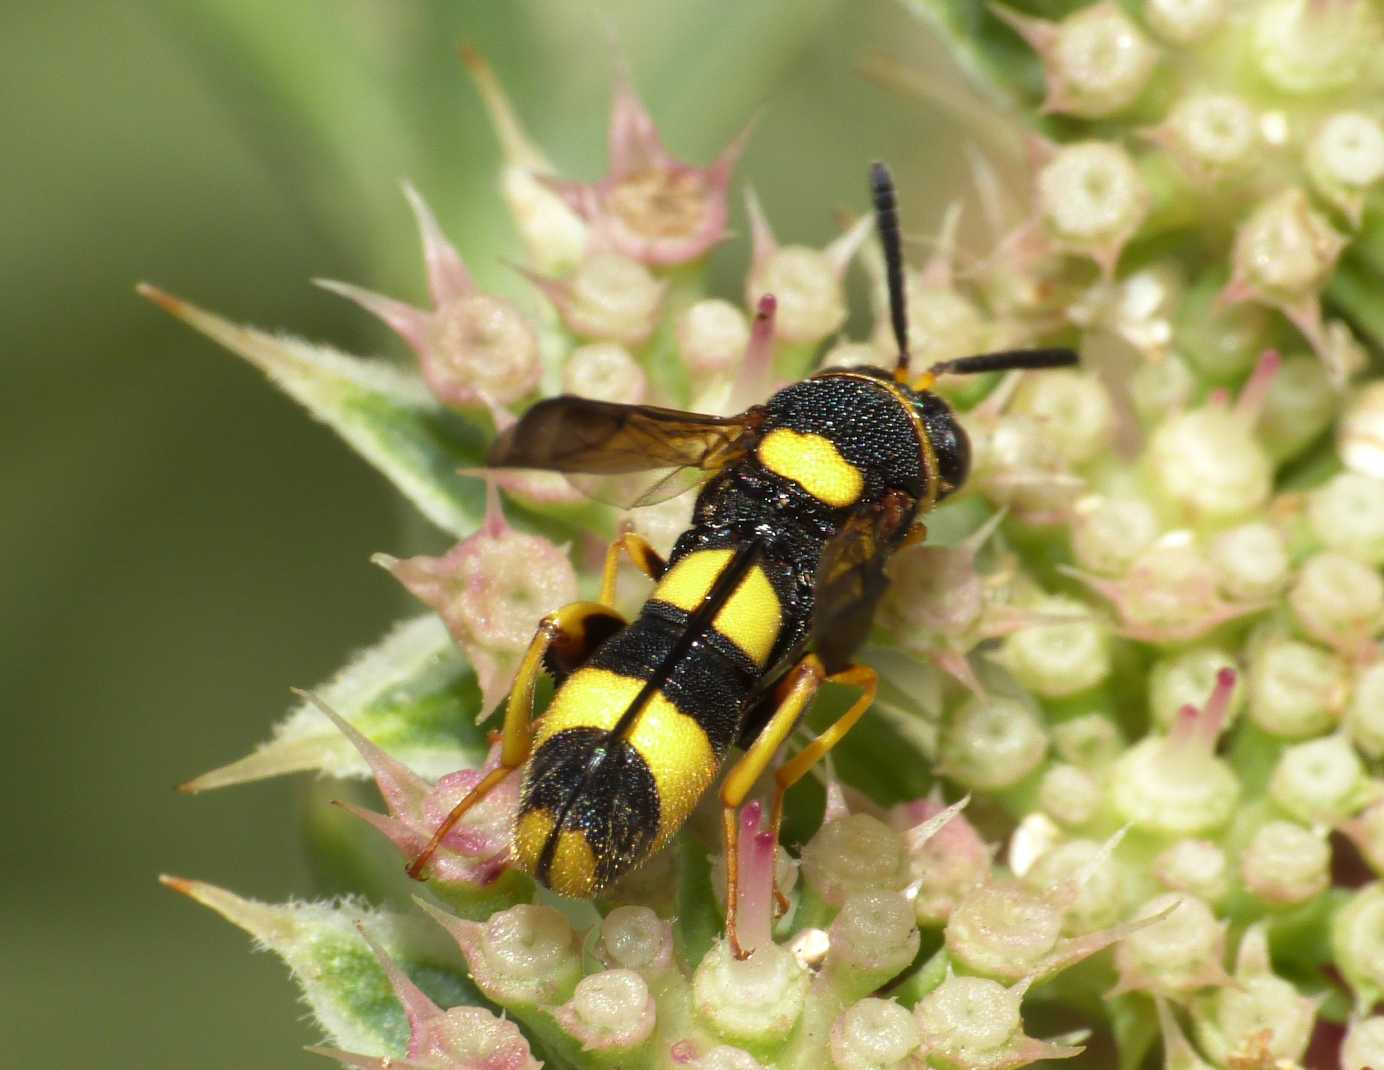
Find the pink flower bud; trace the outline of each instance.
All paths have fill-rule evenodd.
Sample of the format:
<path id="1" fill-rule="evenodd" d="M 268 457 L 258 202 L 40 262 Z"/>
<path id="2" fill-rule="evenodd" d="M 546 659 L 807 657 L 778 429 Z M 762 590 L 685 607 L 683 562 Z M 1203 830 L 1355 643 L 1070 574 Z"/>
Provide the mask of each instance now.
<path id="1" fill-rule="evenodd" d="M 481 529 L 438 558 L 422 556 L 401 560 L 380 554 L 375 559 L 421 601 L 437 611 L 474 666 L 483 692 L 482 718 L 488 715 L 508 690 L 514 672 L 543 615 L 577 598 L 576 574 L 564 551 L 544 538 L 516 531 L 505 522 L 493 484 L 489 490 L 487 517 Z"/>

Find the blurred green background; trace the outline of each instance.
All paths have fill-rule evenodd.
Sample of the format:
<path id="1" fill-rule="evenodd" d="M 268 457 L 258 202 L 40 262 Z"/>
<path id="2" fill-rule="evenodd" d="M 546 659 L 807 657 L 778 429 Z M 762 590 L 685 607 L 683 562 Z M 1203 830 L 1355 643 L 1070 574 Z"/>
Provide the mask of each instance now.
<path id="1" fill-rule="evenodd" d="M 0 886 L 0 1061 L 9 1066 L 302 1067 L 327 1064 L 299 1049 L 315 1038 L 283 968 L 216 917 L 156 885 L 158 871 L 207 879 L 268 900 L 315 893 L 299 848 L 301 780 L 272 782 L 194 798 L 175 796 L 173 784 L 248 751 L 288 706 L 287 687 L 317 683 L 403 612 L 406 603 L 367 555 L 440 549 L 442 539 L 409 517 L 379 477 L 249 370 L 132 294 L 143 278 L 242 321 L 283 328 L 354 351 L 402 355 L 401 346 L 358 311 L 307 282 L 325 274 L 417 300 L 423 289 L 414 231 L 397 182 L 406 175 L 425 193 L 484 284 L 514 287 L 501 258 L 519 255 L 494 186 L 499 150 L 453 48 L 465 39 L 489 56 L 537 138 L 567 176 L 601 175 L 614 37 L 675 153 L 705 162 L 758 110 L 760 122 L 737 179 L 754 183 L 781 237 L 820 244 L 834 234 L 840 209 L 863 209 L 865 162 L 884 155 L 902 175 L 907 229 L 925 233 L 964 178 L 954 129 L 919 103 L 874 86 L 857 71 L 863 55 L 878 49 L 919 66 L 942 63 L 923 30 L 889 0 L 763 2 L 424 2 L 420 0 L 52 0 L 5 7 L 0 42 L 4 195 L 0 203 L 5 398 L 3 709 L 6 725 L 4 876 Z M 722 280 L 739 279 L 747 249 L 741 241 L 717 254 Z"/>

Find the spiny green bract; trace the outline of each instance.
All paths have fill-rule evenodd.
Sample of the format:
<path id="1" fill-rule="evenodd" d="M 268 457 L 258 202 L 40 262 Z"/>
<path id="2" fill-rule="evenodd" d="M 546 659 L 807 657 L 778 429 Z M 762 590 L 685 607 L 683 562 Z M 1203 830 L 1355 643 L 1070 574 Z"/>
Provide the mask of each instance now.
<path id="1" fill-rule="evenodd" d="M 395 916 L 348 902 L 268 906 L 181 878 L 167 881 L 245 928 L 288 962 L 331 1046 L 312 1049 L 351 1065 L 467 1068 L 695 1066 L 704 1070 L 923 1067 L 989 1070 L 1075 1055 L 1132 1069 L 1161 1045 L 1167 1067 L 1279 1068 L 1301 1064 L 1315 1035 L 1313 1066 L 1384 1066 L 1384 1019 L 1367 1017 L 1384 990 L 1384 819 L 1384 686 L 1378 643 L 1384 612 L 1384 384 L 1372 378 L 1384 336 L 1384 66 L 1384 12 L 1370 0 L 1150 0 L 1086 4 L 907 0 L 944 37 L 990 109 L 985 144 L 928 260 L 906 271 L 915 363 L 1024 344 L 1077 344 L 1082 369 L 939 384 L 962 412 L 976 455 L 968 491 L 930 518 L 931 540 L 899 554 L 866 659 L 886 682 L 873 713 L 835 755 L 820 821 L 808 803 L 791 812 L 783 846 L 759 837 L 759 804 L 747 807 L 741 914 L 752 957 L 738 962 L 720 939 L 723 877 L 714 813 L 595 905 L 555 902 L 504 865 L 515 785 L 494 793 L 448 837 L 413 913 Z M 406 189 L 422 234 L 431 298 L 424 309 L 343 283 L 323 283 L 391 324 L 415 355 L 416 372 L 237 326 L 150 288 L 151 298 L 255 364 L 382 470 L 431 521 L 461 540 L 446 556 L 376 559 L 429 607 L 315 691 L 255 753 L 187 784 L 194 791 L 295 771 L 374 777 L 388 813 L 349 806 L 407 857 L 495 759 L 483 730 L 541 613 L 596 588 L 592 550 L 625 519 L 665 552 L 688 518 L 687 497 L 618 517 L 551 473 L 472 474 L 493 432 L 545 392 L 734 412 L 817 364 L 891 363 L 881 267 L 863 218 L 823 250 L 781 242 L 751 194 L 752 260 L 743 295 L 703 292 L 705 254 L 724 237 L 739 139 L 706 168 L 671 158 L 630 86 L 616 89 L 608 177 L 587 185 L 561 179 L 523 131 L 485 61 L 467 56 L 506 150 L 499 184 L 526 247 L 534 298 L 525 304 L 482 292 L 418 192 Z M 845 338 L 846 271 L 857 258 L 871 275 L 875 326 L 866 338 Z M 380 864 L 365 828 L 344 850 L 373 890 L 406 891 L 397 863 Z M 956 216 L 974 198 L 993 239 L 957 270 Z M 881 78 L 926 89 L 927 74 L 875 64 Z M 624 576 L 619 597 L 634 606 L 647 589 Z M 776 918 L 770 892 L 775 876 L 791 905 Z"/>

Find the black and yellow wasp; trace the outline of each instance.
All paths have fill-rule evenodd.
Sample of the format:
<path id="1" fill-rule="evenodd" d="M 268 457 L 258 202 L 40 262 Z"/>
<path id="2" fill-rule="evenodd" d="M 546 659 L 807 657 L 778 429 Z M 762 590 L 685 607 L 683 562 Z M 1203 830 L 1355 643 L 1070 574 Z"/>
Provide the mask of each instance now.
<path id="1" fill-rule="evenodd" d="M 513 832 L 511 861 L 559 894 L 588 898 L 666 845 L 716 778 L 732 746 L 745 750 L 720 783 L 729 876 L 727 934 L 736 953 L 737 811 L 824 683 L 845 684 L 862 692 L 842 716 L 776 769 L 771 821 L 776 837 L 785 791 L 840 741 L 871 705 L 878 685 L 874 670 L 853 661 L 887 583 L 885 564 L 896 549 L 925 535 L 918 518 L 962 485 L 969 473 L 970 445 L 949 404 L 929 389 L 938 374 L 1071 365 L 1076 354 L 1062 349 L 1015 351 L 945 361 L 910 382 L 899 231 L 892 179 L 883 164 L 871 171 L 873 203 L 884 252 L 892 324 L 900 355 L 893 371 L 867 366 L 822 371 L 736 416 L 722 417 L 561 396 L 539 402 L 493 443 L 489 465 L 608 476 L 655 470 L 692 471 L 703 480 L 691 523 L 666 562 L 639 536 L 625 532 L 609 547 L 599 601 L 569 604 L 543 619 L 516 675 L 505 713 L 501 763 L 456 807 L 408 869 L 417 878 L 456 820 L 512 771 L 524 768 L 521 800 Z M 612 606 L 622 553 L 657 584 L 635 621 L 626 621 Z M 535 684 L 544 671 L 559 685 L 547 710 L 533 721 Z"/>

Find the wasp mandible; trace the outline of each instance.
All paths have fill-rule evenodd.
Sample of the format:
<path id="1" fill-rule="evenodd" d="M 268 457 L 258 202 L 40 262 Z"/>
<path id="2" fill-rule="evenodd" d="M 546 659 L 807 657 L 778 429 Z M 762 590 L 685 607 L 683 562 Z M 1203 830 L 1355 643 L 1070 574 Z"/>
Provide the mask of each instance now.
<path id="1" fill-rule="evenodd" d="M 496 440 L 488 454 L 489 465 L 609 477 L 656 470 L 660 478 L 637 502 L 645 505 L 701 481 L 692 520 L 665 562 L 641 536 L 624 532 L 608 548 L 599 600 L 569 604 L 543 619 L 521 663 L 506 705 L 500 762 L 451 812 L 407 869 L 417 879 L 455 822 L 509 774 L 523 768 L 521 798 L 512 834 L 511 862 L 559 894 L 589 898 L 666 845 L 716 780 L 733 746 L 744 751 L 719 782 L 727 860 L 727 935 L 735 955 L 744 957 L 736 932 L 738 808 L 800 721 L 823 683 L 846 685 L 860 692 L 843 715 L 775 769 L 770 827 L 777 841 L 785 793 L 848 733 L 875 700 L 877 673 L 854 660 L 888 582 L 884 568 L 894 550 L 926 536 L 921 517 L 964 484 L 971 464 L 968 438 L 948 403 L 930 389 L 939 375 L 1070 366 L 1078 359 L 1070 349 L 1015 350 L 944 361 L 911 378 L 899 226 L 893 180 L 883 163 L 870 170 L 872 201 L 884 254 L 891 323 L 899 354 L 893 370 L 867 366 L 822 371 L 729 418 L 561 395 L 538 403 Z M 657 585 L 634 621 L 614 609 L 615 580 L 623 554 Z M 543 716 L 534 720 L 535 685 L 546 672 L 558 686 Z"/>

